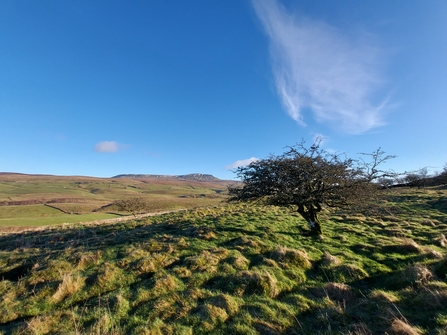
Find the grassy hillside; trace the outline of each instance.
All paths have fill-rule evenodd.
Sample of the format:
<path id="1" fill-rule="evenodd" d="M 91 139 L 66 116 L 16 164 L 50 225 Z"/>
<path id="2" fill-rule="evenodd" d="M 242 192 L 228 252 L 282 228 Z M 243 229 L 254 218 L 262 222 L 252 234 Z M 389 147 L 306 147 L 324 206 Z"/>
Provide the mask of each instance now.
<path id="1" fill-rule="evenodd" d="M 61 226 L 0 235 L 0 309 L 0 333 L 7 334 L 386 334 L 447 334 L 447 191 L 440 189 L 386 191 L 381 203 L 372 205 L 363 213 L 337 211 L 324 214 L 322 220 L 325 233 L 323 238 L 302 237 L 299 229 L 306 224 L 300 217 L 284 209 L 275 207 L 218 206 L 105 225 L 68 224 Z"/>
<path id="2" fill-rule="evenodd" d="M 160 179 L 144 179 L 73 177 L 34 175 L 13 174 L 1 173 L 0 178 L 0 227 L 11 226 L 34 226 L 92 221 L 114 218 L 127 213 L 119 213 L 113 208 L 102 208 L 116 200 L 130 197 L 141 196 L 147 198 L 150 205 L 146 210 L 151 211 L 160 211 L 211 205 L 221 202 L 228 182 L 219 180 L 202 182 L 192 180 Z"/>

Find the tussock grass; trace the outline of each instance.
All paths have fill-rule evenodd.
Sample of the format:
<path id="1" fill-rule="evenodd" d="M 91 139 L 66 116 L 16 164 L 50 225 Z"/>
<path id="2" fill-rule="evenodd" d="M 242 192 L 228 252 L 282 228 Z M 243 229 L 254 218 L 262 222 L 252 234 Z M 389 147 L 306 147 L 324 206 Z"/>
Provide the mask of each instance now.
<path id="1" fill-rule="evenodd" d="M 289 265 L 296 266 L 306 269 L 309 269 L 312 265 L 307 254 L 305 250 L 298 250 L 281 246 L 279 246 L 273 250 L 270 257 L 284 267 L 288 267 Z"/>
<path id="2" fill-rule="evenodd" d="M 398 288 L 413 287 L 421 286 L 426 284 L 433 279 L 433 274 L 431 270 L 425 265 L 420 264 L 408 265 L 405 269 L 396 272 L 392 275 L 388 277 L 387 282 L 388 287 Z"/>
<path id="3" fill-rule="evenodd" d="M 204 304 L 198 308 L 196 314 L 199 318 L 202 324 L 202 326 L 205 330 L 210 331 L 224 323 L 229 317 L 225 309 L 219 307 L 214 305 L 208 304 Z"/>
<path id="4" fill-rule="evenodd" d="M 276 277 L 266 270 L 262 271 L 258 270 L 252 271 L 244 271 L 239 274 L 238 277 L 242 283 L 242 286 L 244 290 L 244 294 L 256 294 L 265 295 L 272 298 L 277 296 L 279 292 L 277 281 Z"/>
<path id="5" fill-rule="evenodd" d="M 56 291 L 51 298 L 55 302 L 57 303 L 63 300 L 65 297 L 70 296 L 78 292 L 83 287 L 85 283 L 85 279 L 77 274 L 64 274 L 62 277 L 62 281 L 59 285 Z"/>
<path id="6" fill-rule="evenodd" d="M 32 334 L 46 334 L 56 327 L 57 327 L 57 323 L 58 321 L 55 317 L 45 316 L 36 316 L 38 317 L 33 317 L 33 318 L 26 322 L 27 330 Z"/>
<path id="7" fill-rule="evenodd" d="M 371 292 L 369 296 L 370 299 L 375 300 L 379 303 L 394 303 L 399 301 L 399 297 L 398 297 L 393 293 L 388 291 L 384 291 L 380 289 L 376 289 L 372 291 Z"/>
<path id="8" fill-rule="evenodd" d="M 447 252 L 443 243 L 447 229 L 447 214 L 435 199 L 438 193 L 396 190 L 383 193 L 382 210 L 375 203 L 373 210 L 361 214 L 345 211 L 323 212 L 324 239 L 302 236 L 299 228 L 307 223 L 290 210 L 276 207 L 253 207 L 245 205 L 218 206 L 100 225 L 67 225 L 34 231 L 10 232 L 0 236 L 0 334 L 244 334 L 444 334 L 447 324 Z"/>
<path id="9" fill-rule="evenodd" d="M 113 263 L 105 262 L 99 270 L 94 280 L 94 284 L 93 288 L 97 290 L 98 293 L 114 290 L 122 286 L 127 284 L 128 282 L 132 282 L 132 274 L 127 273 L 122 269 Z"/>
<path id="10" fill-rule="evenodd" d="M 101 254 L 102 254 L 100 250 L 93 252 L 86 251 L 79 254 L 79 258 L 77 262 L 77 267 L 79 270 L 83 270 L 91 266 L 98 265 L 101 258 Z"/>
<path id="11" fill-rule="evenodd" d="M 248 259 L 239 252 L 233 252 L 229 257 L 224 260 L 236 270 L 246 270 L 249 268 L 250 262 Z"/>
<path id="12" fill-rule="evenodd" d="M 427 247 L 428 248 L 424 248 L 424 255 L 425 257 L 430 258 L 439 259 L 443 257 L 443 254 L 440 252 L 431 248 Z"/>
<path id="13" fill-rule="evenodd" d="M 405 321 L 404 321 L 397 318 L 392 321 L 390 330 L 391 334 L 400 335 L 419 335 L 423 333 L 418 329 L 412 326 Z"/>
<path id="14" fill-rule="evenodd" d="M 328 297 L 333 300 L 344 303 L 349 303 L 347 304 L 354 302 L 357 298 L 357 296 L 353 290 L 349 285 L 341 283 L 335 283 L 329 282 L 324 285 L 324 290 Z"/>
<path id="15" fill-rule="evenodd" d="M 420 288 L 411 294 L 415 296 L 412 299 L 413 303 L 420 306 L 424 306 L 428 310 L 436 310 L 447 306 L 447 284 L 442 282 L 432 282 Z"/>
<path id="16" fill-rule="evenodd" d="M 420 253 L 421 251 L 421 246 L 416 243 L 415 241 L 410 238 L 402 238 L 400 244 L 398 244 L 398 248 L 403 252 L 414 253 Z"/>
<path id="17" fill-rule="evenodd" d="M 420 264 L 416 264 L 406 268 L 402 273 L 402 274 L 407 282 L 414 285 L 422 285 L 428 283 L 432 278 L 433 280 L 433 273 L 425 266 Z"/>
<path id="18" fill-rule="evenodd" d="M 325 251 L 321 260 L 321 265 L 324 267 L 328 268 L 339 265 L 341 263 L 340 259 L 335 256 L 330 254 L 328 251 Z"/>
<path id="19" fill-rule="evenodd" d="M 216 306 L 225 310 L 228 315 L 234 315 L 239 311 L 240 303 L 244 304 L 242 299 L 238 299 L 230 295 L 226 294 L 220 294 L 211 299 L 211 304 L 215 306 Z"/>
<path id="20" fill-rule="evenodd" d="M 367 278 L 369 275 L 364 269 L 359 266 L 355 264 L 337 264 L 339 265 L 334 264 L 326 267 L 322 266 L 321 271 L 323 272 L 324 276 L 327 280 L 335 282 L 348 283 L 361 280 Z"/>
<path id="21" fill-rule="evenodd" d="M 447 245 L 447 240 L 446 236 L 442 233 L 441 232 L 439 236 L 436 240 L 439 246 L 444 247 L 446 247 Z"/>

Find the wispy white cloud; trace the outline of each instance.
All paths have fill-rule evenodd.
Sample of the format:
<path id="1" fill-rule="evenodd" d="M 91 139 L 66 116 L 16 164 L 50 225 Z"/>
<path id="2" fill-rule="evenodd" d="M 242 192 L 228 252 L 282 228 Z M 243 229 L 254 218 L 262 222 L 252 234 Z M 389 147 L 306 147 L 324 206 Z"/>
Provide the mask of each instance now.
<path id="1" fill-rule="evenodd" d="M 98 143 L 97 143 L 94 148 L 95 151 L 99 153 L 108 153 L 117 152 L 123 146 L 114 141 L 103 141 Z"/>
<path id="2" fill-rule="evenodd" d="M 365 33 L 358 32 L 356 36 L 344 33 L 328 24 L 307 18 L 297 13 L 291 13 L 276 0 L 252 0 L 256 12 L 265 29 L 270 41 L 270 50 L 277 90 L 282 103 L 288 114 L 301 125 L 305 125 L 303 110 L 310 109 L 318 122 L 323 122 L 349 133 L 362 133 L 384 124 L 383 114 L 387 106 L 386 101 L 377 104 L 373 102 L 375 94 L 383 83 L 379 63 L 382 53 L 372 36 Z"/>
<path id="3" fill-rule="evenodd" d="M 232 169 L 236 169 L 236 168 L 249 165 L 250 163 L 258 161 L 259 159 L 254 157 L 250 157 L 252 158 L 242 160 L 238 160 L 233 163 L 224 167 L 228 170 Z"/>

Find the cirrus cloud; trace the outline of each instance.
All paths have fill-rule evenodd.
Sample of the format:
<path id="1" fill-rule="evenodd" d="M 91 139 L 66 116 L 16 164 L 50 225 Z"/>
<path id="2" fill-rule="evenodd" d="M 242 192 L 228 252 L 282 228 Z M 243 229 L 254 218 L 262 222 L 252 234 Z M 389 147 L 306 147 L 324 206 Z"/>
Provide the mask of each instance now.
<path id="1" fill-rule="evenodd" d="M 303 111 L 308 110 L 312 111 L 317 122 L 323 122 L 348 133 L 362 133 L 384 124 L 384 112 L 388 108 L 386 98 L 375 103 L 375 95 L 383 84 L 380 63 L 383 52 L 376 44 L 373 35 L 359 32 L 354 36 L 323 22 L 310 19 L 297 13 L 291 13 L 276 0 L 251 0 L 254 8 L 269 38 L 270 44 L 270 51 L 277 92 L 284 108 L 291 117 L 301 125 L 305 125 Z"/>

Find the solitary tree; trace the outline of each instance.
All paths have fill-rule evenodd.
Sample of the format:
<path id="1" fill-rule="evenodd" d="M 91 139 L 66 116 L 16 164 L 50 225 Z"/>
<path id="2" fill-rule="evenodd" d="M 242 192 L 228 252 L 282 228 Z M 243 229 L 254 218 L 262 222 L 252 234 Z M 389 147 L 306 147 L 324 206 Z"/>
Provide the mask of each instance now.
<path id="1" fill-rule="evenodd" d="M 427 168 L 425 167 L 414 172 L 408 173 L 404 178 L 405 181 L 410 188 L 416 186 L 418 187 L 418 189 L 425 187 L 427 182 L 428 172 Z"/>
<path id="2" fill-rule="evenodd" d="M 148 207 L 148 201 L 144 198 L 140 196 L 135 196 L 137 197 L 132 197 L 118 200 L 114 201 L 113 205 L 117 207 L 119 211 L 129 212 L 130 213 L 135 217 L 139 214 L 143 213 Z"/>
<path id="3" fill-rule="evenodd" d="M 408 186 L 412 187 L 417 185 L 419 181 L 419 175 L 415 173 L 407 173 L 409 174 L 405 175 L 403 179 Z"/>
<path id="4" fill-rule="evenodd" d="M 272 155 L 268 158 L 256 161 L 247 166 L 237 168 L 236 173 L 242 182 L 242 186 L 229 186 L 229 201 L 260 201 L 267 204 L 282 206 L 292 206 L 308 223 L 311 234 L 322 234 L 321 225 L 317 214 L 325 207 L 341 207 L 358 203 L 372 195 L 379 187 L 373 180 L 392 176 L 390 172 L 380 170 L 379 166 L 386 161 L 396 156 L 387 155 L 379 148 L 371 154 L 362 154 L 362 157 L 369 157 L 368 161 L 363 158 L 354 160 L 342 155 L 328 152 L 320 148 L 320 140 L 317 140 L 310 148 L 306 147 L 304 142 L 289 148 L 284 154 L 278 156 Z"/>
<path id="5" fill-rule="evenodd" d="M 377 179 L 377 183 L 383 188 L 389 188 L 395 183 L 395 179 L 397 178 L 382 177 Z"/>

